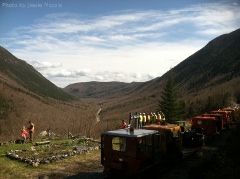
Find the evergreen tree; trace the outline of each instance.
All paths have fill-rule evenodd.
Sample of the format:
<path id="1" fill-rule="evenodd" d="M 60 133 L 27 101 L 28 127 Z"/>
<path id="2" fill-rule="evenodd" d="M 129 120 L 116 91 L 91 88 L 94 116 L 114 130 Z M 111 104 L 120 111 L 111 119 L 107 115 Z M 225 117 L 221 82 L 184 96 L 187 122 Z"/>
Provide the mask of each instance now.
<path id="1" fill-rule="evenodd" d="M 174 81 L 171 75 L 170 75 L 167 82 L 165 88 L 164 86 L 163 91 L 161 96 L 162 100 L 160 101 L 159 102 L 159 110 L 163 112 L 165 116 L 167 122 L 172 122 L 180 120 L 181 118 L 185 112 L 185 106 L 186 106 L 184 101 L 180 101 L 178 100 L 176 91 Z"/>
<path id="2" fill-rule="evenodd" d="M 180 100 L 178 100 L 178 118 L 179 120 L 183 118 L 183 117 L 186 118 L 187 116 L 187 106 L 185 102 L 186 101 Z"/>

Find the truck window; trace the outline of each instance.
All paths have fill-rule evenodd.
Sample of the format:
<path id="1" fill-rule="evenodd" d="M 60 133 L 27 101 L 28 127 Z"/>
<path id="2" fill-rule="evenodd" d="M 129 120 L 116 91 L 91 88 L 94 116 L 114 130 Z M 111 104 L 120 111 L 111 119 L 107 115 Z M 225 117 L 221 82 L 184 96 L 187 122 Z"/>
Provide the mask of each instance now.
<path id="1" fill-rule="evenodd" d="M 149 157 L 151 157 L 153 152 L 152 150 L 153 150 L 152 146 L 153 142 L 153 135 L 148 135 L 143 137 L 138 139 L 138 151 L 142 153 L 144 153 Z"/>
<path id="2" fill-rule="evenodd" d="M 126 139 L 122 137 L 113 137 L 112 140 L 112 150 L 119 151 L 126 151 Z"/>
<path id="3" fill-rule="evenodd" d="M 178 138 L 179 132 L 180 131 L 173 131 L 173 136 L 174 138 Z"/>

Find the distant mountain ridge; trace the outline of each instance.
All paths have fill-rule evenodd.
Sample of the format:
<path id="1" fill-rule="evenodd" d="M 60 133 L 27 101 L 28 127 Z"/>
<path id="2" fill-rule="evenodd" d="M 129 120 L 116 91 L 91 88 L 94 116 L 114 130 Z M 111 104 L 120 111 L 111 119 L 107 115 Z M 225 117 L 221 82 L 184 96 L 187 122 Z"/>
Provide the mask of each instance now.
<path id="1" fill-rule="evenodd" d="M 72 100 L 73 98 L 72 96 L 66 93 L 44 77 L 30 65 L 24 61 L 17 58 L 5 49 L 2 47 L 0 47 L 0 74 L 2 74 L 2 76 L 6 76 L 17 83 L 30 91 L 42 96 L 49 97 L 54 99 L 63 100 Z"/>
<path id="2" fill-rule="evenodd" d="M 119 95 L 126 95 L 131 92 L 135 91 L 140 84 L 143 84 L 143 82 L 134 82 L 130 83 L 118 82 L 115 81 L 111 82 L 99 82 L 94 81 L 90 82 L 77 83 L 69 85 L 67 87 L 63 88 L 64 91 L 76 97 L 81 98 L 114 98 L 119 97 Z M 120 94 L 118 95 L 116 97 L 116 93 Z"/>

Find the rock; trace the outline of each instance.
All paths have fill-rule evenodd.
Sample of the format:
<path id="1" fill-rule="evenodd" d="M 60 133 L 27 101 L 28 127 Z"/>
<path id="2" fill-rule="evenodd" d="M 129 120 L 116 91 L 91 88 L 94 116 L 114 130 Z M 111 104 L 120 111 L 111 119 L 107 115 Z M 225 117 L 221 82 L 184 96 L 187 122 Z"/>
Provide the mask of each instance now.
<path id="1" fill-rule="evenodd" d="M 81 151 L 87 151 L 88 150 L 86 146 L 76 146 L 75 145 L 74 150 Z"/>
<path id="2" fill-rule="evenodd" d="M 35 151 L 36 149 L 33 145 L 30 149 L 30 150 Z"/>
<path id="3" fill-rule="evenodd" d="M 22 139 L 18 139 L 14 142 L 17 144 L 21 144 L 25 141 Z"/>
<path id="4" fill-rule="evenodd" d="M 37 167 L 39 166 L 39 162 L 34 162 L 33 161 L 32 166 Z"/>
<path id="5" fill-rule="evenodd" d="M 48 134 L 48 132 L 47 131 L 43 131 L 38 135 L 42 137 L 49 135 Z"/>
<path id="6" fill-rule="evenodd" d="M 39 179 L 48 179 L 50 178 L 46 175 L 42 175 L 37 178 Z"/>
<path id="7" fill-rule="evenodd" d="M 39 142 L 36 142 L 36 145 L 41 145 L 50 144 L 50 141 L 43 141 Z"/>

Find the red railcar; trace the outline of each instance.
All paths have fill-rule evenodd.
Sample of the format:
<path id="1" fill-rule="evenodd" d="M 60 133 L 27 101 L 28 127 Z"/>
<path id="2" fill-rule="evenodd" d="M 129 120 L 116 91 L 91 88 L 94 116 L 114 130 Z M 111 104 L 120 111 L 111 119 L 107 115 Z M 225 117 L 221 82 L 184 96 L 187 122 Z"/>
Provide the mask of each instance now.
<path id="1" fill-rule="evenodd" d="M 135 176 L 141 172 L 157 164 L 161 164 L 165 165 L 170 162 L 173 162 L 182 157 L 182 144 L 181 131 L 179 126 L 172 125 L 168 125 L 160 126 L 162 125 L 151 124 L 153 125 L 143 126 L 144 129 L 136 129 L 132 131 L 128 129 L 121 129 L 110 131 L 104 132 L 101 136 L 101 163 L 104 167 L 104 172 L 113 175 L 117 174 L 122 176 L 131 177 Z"/>
<path id="2" fill-rule="evenodd" d="M 218 134 L 222 133 L 222 132 L 224 128 L 223 120 L 223 116 L 220 114 L 208 114 L 206 113 L 201 116 L 210 117 L 215 117 L 216 119 L 216 124 L 215 122 L 216 125 L 217 133 L 220 133 Z"/>
<path id="3" fill-rule="evenodd" d="M 214 110 L 216 111 L 211 111 L 212 114 L 221 114 L 223 118 L 223 128 L 229 129 L 227 128 L 229 128 L 232 121 L 231 116 L 231 112 L 230 111 L 218 110 Z"/>
<path id="4" fill-rule="evenodd" d="M 196 116 L 191 120 L 192 122 L 191 130 L 195 130 L 199 133 L 201 133 L 205 135 L 206 136 L 213 136 L 217 134 L 218 128 L 217 122 L 218 122 L 216 118 L 215 117 L 207 116 Z"/>
<path id="5" fill-rule="evenodd" d="M 223 108 L 222 111 L 229 111 L 230 112 L 229 116 L 230 116 L 232 122 L 236 122 L 237 120 L 237 108 L 236 108 L 226 107 L 228 108 Z"/>
<path id="6" fill-rule="evenodd" d="M 125 129 L 121 129 L 117 130 L 109 131 L 103 133 L 101 137 L 101 163 L 104 167 L 104 172 L 111 174 L 119 173 L 119 175 L 130 176 L 134 175 L 140 171 L 146 166 L 150 165 L 159 160 L 161 160 L 156 157 L 159 156 L 159 151 L 155 149 L 159 140 L 159 136 L 153 135 L 158 133 L 156 130 L 151 130 L 137 129 L 132 132 L 130 132 Z"/>

